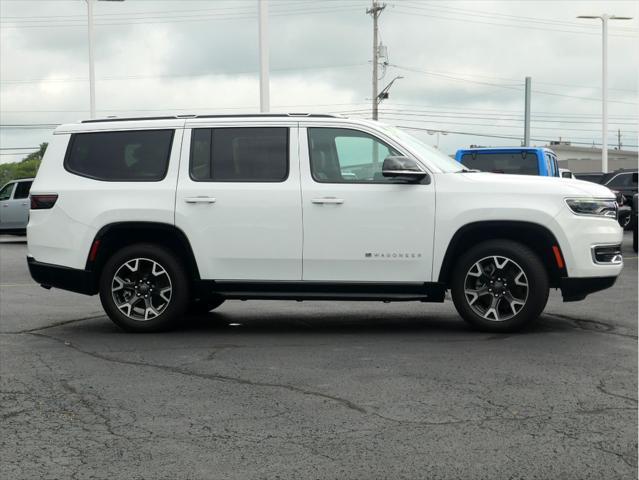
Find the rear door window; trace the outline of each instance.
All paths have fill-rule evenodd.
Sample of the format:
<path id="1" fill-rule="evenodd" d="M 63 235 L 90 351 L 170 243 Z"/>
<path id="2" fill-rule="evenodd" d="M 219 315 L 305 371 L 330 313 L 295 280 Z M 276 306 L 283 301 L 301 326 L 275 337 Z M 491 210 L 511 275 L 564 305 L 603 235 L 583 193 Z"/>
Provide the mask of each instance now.
<path id="1" fill-rule="evenodd" d="M 512 174 L 535 175 L 539 175 L 538 158 L 534 152 L 508 152 L 490 153 L 475 152 L 462 154 L 461 163 L 469 168 L 489 172 Z"/>
<path id="2" fill-rule="evenodd" d="M 93 132 L 74 134 L 71 138 L 65 161 L 65 168 L 72 173 L 99 180 L 110 181 L 160 181 L 165 177 L 168 166 L 174 130 L 140 130 L 134 131 Z"/>
<path id="3" fill-rule="evenodd" d="M 191 134 L 190 171 L 191 178 L 196 181 L 225 182 L 284 182 L 288 176 L 288 127 L 242 127 L 235 128 L 193 129 Z"/>
<path id="4" fill-rule="evenodd" d="M 17 185 L 16 190 L 14 194 L 14 199 L 24 199 L 28 197 L 29 195 L 30 188 L 32 184 L 32 181 L 26 181 L 22 182 L 18 182 Z"/>

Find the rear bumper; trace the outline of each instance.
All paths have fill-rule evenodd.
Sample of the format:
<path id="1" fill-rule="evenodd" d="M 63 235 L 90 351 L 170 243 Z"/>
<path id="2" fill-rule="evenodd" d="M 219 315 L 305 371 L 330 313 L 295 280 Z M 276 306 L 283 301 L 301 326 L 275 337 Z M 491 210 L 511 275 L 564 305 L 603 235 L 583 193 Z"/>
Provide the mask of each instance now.
<path id="1" fill-rule="evenodd" d="M 564 301 L 567 302 L 583 300 L 588 294 L 598 291 L 606 289 L 614 285 L 617 278 L 616 276 L 610 276 L 608 277 L 593 277 L 573 278 L 565 277 L 560 279 L 560 287 Z"/>
<path id="2" fill-rule="evenodd" d="M 94 295 L 99 291 L 92 271 L 77 269 L 56 265 L 49 264 L 36 261 L 33 257 L 27 257 L 27 261 L 30 273 L 33 279 L 38 283 L 47 288 L 52 287 L 88 295 Z"/>

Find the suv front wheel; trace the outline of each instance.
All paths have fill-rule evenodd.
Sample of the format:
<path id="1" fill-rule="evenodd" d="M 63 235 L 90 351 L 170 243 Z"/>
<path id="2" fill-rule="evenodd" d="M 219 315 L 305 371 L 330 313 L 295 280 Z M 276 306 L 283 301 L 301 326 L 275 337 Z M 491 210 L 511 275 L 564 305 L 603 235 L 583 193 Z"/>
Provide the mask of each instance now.
<path id="1" fill-rule="evenodd" d="M 136 244 L 124 248 L 111 256 L 104 266 L 100 281 L 100 298 L 104 309 L 110 318 L 119 326 L 125 330 L 135 332 L 149 332 L 165 330 L 175 326 L 185 313 L 189 302 L 189 280 L 184 268 L 178 259 L 163 247 L 151 244 Z"/>
<path id="2" fill-rule="evenodd" d="M 455 307 L 464 320 L 480 330 L 496 332 L 505 332 L 518 330 L 528 323 L 538 318 L 547 303 L 549 288 L 548 276 L 545 268 L 535 253 L 523 245 L 509 240 L 494 240 L 482 243 L 472 248 L 460 258 L 455 267 L 451 285 L 451 292 Z"/>

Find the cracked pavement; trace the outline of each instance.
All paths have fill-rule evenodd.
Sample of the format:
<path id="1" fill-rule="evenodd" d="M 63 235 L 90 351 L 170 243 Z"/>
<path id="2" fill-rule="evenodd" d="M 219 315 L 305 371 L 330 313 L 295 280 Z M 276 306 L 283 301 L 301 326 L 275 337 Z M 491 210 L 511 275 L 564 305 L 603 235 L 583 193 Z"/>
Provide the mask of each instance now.
<path id="1" fill-rule="evenodd" d="M 591 296 L 584 302 L 563 304 L 555 291 L 540 322 L 521 334 L 496 335 L 472 332 L 456 315 L 452 304 L 345 302 L 227 302 L 214 313 L 185 320 L 184 328 L 172 333 L 139 335 L 122 333 L 103 314 L 97 298 L 43 289 L 31 282 L 25 262 L 26 246 L 10 236 L 0 240 L 0 395 L 1 401 L 0 472 L 6 479 L 294 479 L 634 479 L 637 475 L 637 258 L 625 238 L 626 267 L 614 288 Z"/>

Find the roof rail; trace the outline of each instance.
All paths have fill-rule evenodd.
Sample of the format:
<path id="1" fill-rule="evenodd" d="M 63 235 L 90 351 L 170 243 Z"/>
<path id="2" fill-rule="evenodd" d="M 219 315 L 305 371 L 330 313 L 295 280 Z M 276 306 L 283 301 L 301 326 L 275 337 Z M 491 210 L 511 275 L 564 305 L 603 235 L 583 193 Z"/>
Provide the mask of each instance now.
<path id="1" fill-rule="evenodd" d="M 206 118 L 241 118 L 280 117 L 299 117 L 322 118 L 339 118 L 335 115 L 329 114 L 295 113 L 259 113 L 257 114 L 217 114 L 205 115 L 183 114 L 166 116 L 144 117 L 111 117 L 96 119 L 84 120 L 80 123 L 92 123 L 111 122 L 126 121 L 149 120 L 162 120 L 183 119 Z"/>

